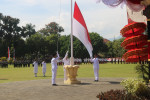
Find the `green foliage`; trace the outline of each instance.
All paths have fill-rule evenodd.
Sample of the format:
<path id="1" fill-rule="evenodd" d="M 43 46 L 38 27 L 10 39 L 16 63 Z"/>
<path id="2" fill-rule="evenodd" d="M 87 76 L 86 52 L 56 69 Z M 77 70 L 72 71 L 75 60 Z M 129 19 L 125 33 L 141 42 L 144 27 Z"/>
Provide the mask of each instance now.
<path id="1" fill-rule="evenodd" d="M 150 82 L 149 81 L 149 69 L 148 65 L 144 64 L 138 64 L 135 69 L 136 69 L 136 73 L 138 73 L 140 77 L 144 78 L 142 79 L 145 80 L 146 83 Z"/>
<path id="2" fill-rule="evenodd" d="M 149 98 L 150 100 L 150 90 L 144 81 L 140 79 L 131 78 L 124 80 L 121 82 L 121 86 L 122 84 L 127 91 L 129 93 L 133 95 L 140 96 L 138 97 L 144 98 L 142 97 L 147 98 Z"/>
<path id="3" fill-rule="evenodd" d="M 8 59 L 6 57 L 2 57 L 0 58 L 2 61 L 6 61 Z"/>
<path id="4" fill-rule="evenodd" d="M 31 24 L 27 24 L 24 28 L 24 26 L 20 27 L 19 25 L 20 21 L 18 18 L 14 18 L 10 16 L 4 16 L 1 12 L 0 15 L 0 57 L 5 56 L 7 56 L 7 49 L 8 47 L 12 48 L 16 48 L 15 49 L 17 53 L 16 52 L 16 57 L 20 57 L 25 55 L 26 51 L 25 53 L 26 49 L 25 51 L 26 46 L 25 45 L 25 41 L 21 38 L 25 38 L 31 36 L 33 34 L 35 34 L 35 26 Z M 11 53 L 12 55 L 12 52 Z"/>
<path id="5" fill-rule="evenodd" d="M 26 24 L 26 26 L 19 27 L 20 20 L 18 18 L 14 18 L 9 16 L 4 16 L 1 12 L 0 15 L 0 57 L 5 56 L 7 56 L 7 47 L 15 49 L 15 52 L 16 58 L 22 58 L 26 57 L 30 58 L 50 56 L 53 53 L 57 51 L 57 43 L 58 45 L 58 50 L 61 56 L 64 56 L 67 50 L 70 51 L 70 37 L 69 35 L 65 36 L 59 34 L 62 32 L 64 32 L 64 28 L 55 22 L 52 22 L 46 25 L 45 28 L 44 28 L 40 30 L 36 33 L 35 29 L 35 25 L 30 24 Z M 104 43 L 104 39 L 97 33 L 91 32 L 93 33 L 89 33 L 91 41 L 93 48 L 93 54 L 98 54 L 102 57 L 121 57 L 124 52 L 120 45 L 123 40 L 123 39 L 116 40 L 112 42 Z M 74 37 L 73 43 L 74 47 L 74 57 L 77 58 L 88 58 L 89 56 L 88 52 L 84 45 L 78 39 Z M 14 49 L 10 53 L 12 57 Z"/>
<path id="6" fill-rule="evenodd" d="M 120 38 L 122 39 L 114 40 L 112 43 L 111 41 L 107 43 L 108 49 L 107 57 L 108 56 L 109 57 L 123 57 L 121 56 L 125 53 L 125 49 L 121 47 L 121 43 L 123 42 L 124 38 Z"/>
<path id="7" fill-rule="evenodd" d="M 58 34 L 62 32 L 64 32 L 64 30 L 62 26 L 58 26 L 60 25 L 55 22 L 52 22 L 48 24 L 44 27 L 46 28 L 43 28 L 40 30 L 38 32 L 47 36 L 49 36 L 51 34 Z"/>
<path id="8" fill-rule="evenodd" d="M 35 29 L 35 25 L 33 25 L 30 23 L 31 24 L 26 24 L 25 28 L 23 25 L 22 30 L 21 34 L 22 36 L 22 37 L 26 38 L 27 37 L 32 37 L 30 36 L 36 33 Z"/>
<path id="9" fill-rule="evenodd" d="M 135 96 L 131 94 L 127 94 L 125 90 L 111 90 L 106 92 L 101 92 L 99 95 L 95 96 L 100 99 L 98 100 L 142 100 L 136 96 Z M 144 100 L 144 99 L 143 98 L 143 100 Z"/>
<path id="10" fill-rule="evenodd" d="M 45 55 L 45 51 L 46 45 L 48 48 L 48 44 L 47 46 L 45 42 L 46 41 L 46 37 L 45 37 L 41 34 L 37 33 L 31 36 L 32 37 L 27 38 L 26 42 L 27 48 L 27 53 L 33 56 L 33 59 L 37 57 L 41 54 Z"/>

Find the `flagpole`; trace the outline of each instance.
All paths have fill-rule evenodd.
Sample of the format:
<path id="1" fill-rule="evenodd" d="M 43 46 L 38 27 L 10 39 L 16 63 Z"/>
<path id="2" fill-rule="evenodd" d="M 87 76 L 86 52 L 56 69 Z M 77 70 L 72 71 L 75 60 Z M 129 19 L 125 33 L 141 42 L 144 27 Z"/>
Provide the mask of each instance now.
<path id="1" fill-rule="evenodd" d="M 71 36 L 70 34 L 71 42 L 71 52 L 70 65 L 74 65 L 73 50 L 73 27 L 72 14 L 72 0 L 71 1 Z"/>

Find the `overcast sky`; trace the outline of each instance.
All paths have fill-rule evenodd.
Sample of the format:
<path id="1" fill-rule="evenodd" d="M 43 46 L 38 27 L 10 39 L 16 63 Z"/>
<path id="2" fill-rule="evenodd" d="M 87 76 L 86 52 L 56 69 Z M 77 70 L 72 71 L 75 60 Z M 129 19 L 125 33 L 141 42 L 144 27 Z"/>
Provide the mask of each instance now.
<path id="1" fill-rule="evenodd" d="M 45 24 L 47 24 L 54 21 L 61 25 L 65 30 L 66 31 L 61 34 L 66 35 L 70 34 L 70 22 L 71 4 L 71 0 L 4 0 L 0 0 L 0 13 L 3 13 L 3 15 L 8 15 L 12 17 L 19 18 L 20 20 L 20 25 L 23 26 L 27 24 L 27 23 L 31 23 L 36 26 L 36 30 L 38 30 L 45 27 Z M 76 0 L 76 1 L 82 13 L 88 28 L 88 31 L 91 32 L 96 32 L 100 34 L 100 36 L 113 41 L 114 37 L 116 38 L 120 37 L 120 31 L 127 23 L 126 7 L 124 6 L 122 9 L 121 7 L 113 8 L 108 7 L 101 3 L 97 3 L 93 0 Z M 73 4 L 74 6 L 74 2 L 75 0 L 73 0 Z M 61 4 L 61 8 L 60 5 Z"/>

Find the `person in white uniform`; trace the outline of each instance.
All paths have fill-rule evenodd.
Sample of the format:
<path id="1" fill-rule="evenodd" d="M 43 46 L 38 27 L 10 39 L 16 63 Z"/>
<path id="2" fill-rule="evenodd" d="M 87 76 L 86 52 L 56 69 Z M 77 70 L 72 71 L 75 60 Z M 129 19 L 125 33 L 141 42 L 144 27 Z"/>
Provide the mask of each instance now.
<path id="1" fill-rule="evenodd" d="M 68 51 L 67 51 L 64 58 L 63 57 L 64 66 L 63 65 L 64 70 L 64 81 L 66 81 L 68 77 L 67 77 L 66 73 L 66 69 L 64 67 L 66 65 L 70 65 L 70 59 L 68 59 Z"/>
<path id="2" fill-rule="evenodd" d="M 34 73 L 35 77 L 37 77 L 38 69 L 38 62 L 36 60 L 33 62 L 34 68 Z"/>
<path id="3" fill-rule="evenodd" d="M 55 81 L 56 80 L 57 66 L 57 60 L 59 60 L 59 56 L 58 52 L 53 54 L 53 58 L 51 59 L 52 73 L 52 85 L 55 86 L 57 85 Z"/>
<path id="4" fill-rule="evenodd" d="M 91 62 L 93 62 L 94 75 L 95 77 L 95 82 L 98 82 L 99 78 L 99 61 L 97 57 L 99 56 L 96 54 L 95 53 L 94 58 L 91 58 Z"/>
<path id="5" fill-rule="evenodd" d="M 43 75 L 45 78 L 46 70 L 46 62 L 44 60 L 42 63 L 42 69 Z"/>

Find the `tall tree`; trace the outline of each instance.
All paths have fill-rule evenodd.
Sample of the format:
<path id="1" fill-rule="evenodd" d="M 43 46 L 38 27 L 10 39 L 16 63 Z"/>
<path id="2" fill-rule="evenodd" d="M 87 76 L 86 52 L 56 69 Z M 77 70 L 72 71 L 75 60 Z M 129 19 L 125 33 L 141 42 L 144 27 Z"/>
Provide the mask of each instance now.
<path id="1" fill-rule="evenodd" d="M 113 43 L 113 50 L 115 57 L 123 57 L 121 56 L 125 53 L 125 49 L 121 47 L 121 43 L 123 42 L 124 38 L 120 38 L 122 39 L 114 40 Z"/>
<path id="2" fill-rule="evenodd" d="M 25 28 L 23 25 L 22 30 L 21 34 L 23 38 L 24 36 L 24 38 L 27 37 L 32 37 L 30 36 L 36 33 L 35 29 L 35 25 L 33 25 L 30 23 L 31 24 L 26 24 Z"/>
<path id="3" fill-rule="evenodd" d="M 46 44 L 44 40 L 45 40 L 45 37 L 38 33 L 35 34 L 30 37 L 26 39 L 27 51 L 29 55 L 32 55 L 37 57 L 39 55 L 44 55 L 45 51 L 44 47 L 45 49 L 45 44 Z"/>
<path id="4" fill-rule="evenodd" d="M 62 32 L 64 32 L 64 30 L 62 26 L 58 26 L 60 25 L 55 22 L 52 22 L 48 24 L 44 27 L 46 28 L 43 28 L 40 30 L 38 32 L 47 36 L 51 34 L 58 34 Z"/>
<path id="5" fill-rule="evenodd" d="M 90 36 L 93 47 L 93 54 L 99 53 L 100 54 L 104 54 L 102 53 L 107 52 L 107 46 L 104 42 L 103 37 L 102 37 L 97 33 L 92 32 L 91 34 L 90 32 Z"/>

